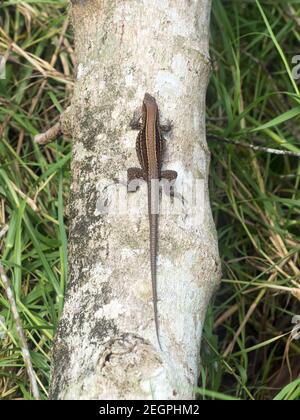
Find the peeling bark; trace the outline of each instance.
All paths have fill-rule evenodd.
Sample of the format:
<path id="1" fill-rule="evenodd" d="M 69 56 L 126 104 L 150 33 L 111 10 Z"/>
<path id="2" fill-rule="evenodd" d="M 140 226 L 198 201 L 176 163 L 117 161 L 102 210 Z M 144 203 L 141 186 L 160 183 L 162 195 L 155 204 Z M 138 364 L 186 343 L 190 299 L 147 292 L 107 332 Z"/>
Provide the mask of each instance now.
<path id="1" fill-rule="evenodd" d="M 70 197 L 69 278 L 64 309 L 55 340 L 50 399 L 194 399 L 199 369 L 199 357 L 202 328 L 208 303 L 220 279 L 220 267 L 215 229 L 210 210 L 208 189 L 209 156 L 205 136 L 205 96 L 210 70 L 208 51 L 208 37 L 210 0 L 85 0 L 72 1 L 72 14 L 78 63 L 74 95 L 68 114 L 68 126 L 73 138 L 72 181 Z M 129 124 L 146 91 L 156 97 L 163 121 L 169 118 L 173 123 L 173 129 L 166 141 L 165 168 L 178 171 L 178 182 L 187 178 L 202 179 L 204 199 L 193 214 L 161 214 L 159 225 L 158 287 L 160 333 L 163 351 L 159 350 L 154 327 L 148 245 L 149 239 L 148 219 L 146 214 L 133 215 L 128 212 L 103 214 L 99 208 L 113 201 L 116 180 L 125 181 L 124 173 L 128 167 L 137 166 L 135 147 L 136 132 L 130 129 Z M 129 201 L 129 210 L 135 208 L 138 200 L 146 204 L 146 191 L 143 186 L 137 193 L 124 195 Z"/>

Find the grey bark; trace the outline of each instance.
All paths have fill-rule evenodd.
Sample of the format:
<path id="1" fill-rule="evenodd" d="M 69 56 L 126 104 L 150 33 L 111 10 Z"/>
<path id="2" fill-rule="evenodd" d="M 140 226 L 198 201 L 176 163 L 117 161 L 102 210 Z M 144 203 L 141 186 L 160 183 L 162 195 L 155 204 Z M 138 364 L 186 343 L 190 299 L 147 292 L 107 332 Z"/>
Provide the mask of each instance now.
<path id="1" fill-rule="evenodd" d="M 73 140 L 72 177 L 69 208 L 70 222 L 69 247 L 69 278 L 64 309 L 57 333 L 53 353 L 53 366 L 50 399 L 193 399 L 199 371 L 199 357 L 202 328 L 209 300 L 220 279 L 220 267 L 215 229 L 211 214 L 208 191 L 209 154 L 205 137 L 205 95 L 210 72 L 208 49 L 210 0 L 85 0 L 74 0 L 71 11 L 75 35 L 75 42 L 78 65 L 73 100 L 62 124 L 71 131 Z M 129 212 L 102 214 L 104 206 L 113 202 L 117 181 L 125 181 L 124 170 L 137 164 L 135 145 L 136 132 L 130 129 L 129 124 L 146 91 L 156 97 L 163 120 L 170 119 L 173 123 L 173 129 L 166 142 L 165 168 L 178 170 L 178 184 L 188 178 L 203 180 L 203 199 L 194 213 L 164 214 L 160 216 L 159 235 L 158 284 L 160 333 L 163 351 L 158 346 L 154 327 L 148 245 L 149 232 L 147 214 L 133 215 Z M 136 208 L 138 200 L 146 203 L 146 191 L 142 186 L 139 192 L 124 196 L 129 203 L 128 210 Z"/>

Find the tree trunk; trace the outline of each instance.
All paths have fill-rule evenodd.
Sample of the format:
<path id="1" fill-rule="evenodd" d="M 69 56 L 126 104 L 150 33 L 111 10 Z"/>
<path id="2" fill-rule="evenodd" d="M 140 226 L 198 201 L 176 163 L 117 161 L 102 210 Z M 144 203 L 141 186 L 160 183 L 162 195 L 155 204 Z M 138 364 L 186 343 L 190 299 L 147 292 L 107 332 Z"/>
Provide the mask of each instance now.
<path id="1" fill-rule="evenodd" d="M 208 190 L 209 154 L 205 137 L 205 96 L 210 70 L 208 51 L 210 0 L 122 0 L 72 0 L 72 12 L 77 60 L 77 73 L 74 94 L 71 106 L 63 117 L 63 126 L 71 130 L 73 141 L 72 178 L 69 208 L 70 222 L 69 251 L 69 279 L 62 318 L 57 333 L 53 353 L 53 367 L 50 399 L 193 399 L 199 371 L 199 355 L 202 329 L 208 303 L 220 279 L 220 268 L 215 229 L 210 210 Z M 103 212 L 108 206 L 112 210 L 118 181 L 126 182 L 125 170 L 138 164 L 135 149 L 136 132 L 129 127 L 134 113 L 141 105 L 145 91 L 157 99 L 162 121 L 171 120 L 173 129 L 167 136 L 164 163 L 165 169 L 175 169 L 178 173 L 176 184 L 180 185 L 187 179 L 197 180 L 201 197 L 191 211 L 162 213 L 159 218 L 158 295 L 158 310 L 162 350 L 160 350 L 155 333 L 149 258 L 149 231 L 147 213 L 133 214 L 138 202 L 146 203 L 145 187 L 132 194 L 125 193 L 119 204 L 128 200 L 128 210 Z M 180 199 L 175 195 L 172 206 Z"/>

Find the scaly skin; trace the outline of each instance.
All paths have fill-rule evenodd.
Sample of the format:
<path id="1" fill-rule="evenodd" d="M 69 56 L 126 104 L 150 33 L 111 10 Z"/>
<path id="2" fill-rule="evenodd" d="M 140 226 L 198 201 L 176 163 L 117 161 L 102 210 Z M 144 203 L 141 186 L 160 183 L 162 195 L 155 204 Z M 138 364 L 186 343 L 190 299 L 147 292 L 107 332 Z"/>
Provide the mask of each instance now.
<path id="1" fill-rule="evenodd" d="M 159 336 L 159 328 L 157 302 L 157 264 L 158 242 L 158 223 L 159 201 L 158 182 L 162 177 L 170 181 L 175 180 L 178 174 L 174 171 L 161 171 L 163 156 L 163 138 L 161 132 L 161 128 L 159 124 L 159 113 L 155 98 L 154 98 L 146 92 L 143 102 L 140 130 L 137 137 L 136 146 L 137 154 L 141 168 L 130 168 L 128 171 L 128 182 L 138 179 L 143 179 L 147 182 L 148 192 L 148 214 L 149 220 L 150 260 L 154 312 L 155 325 L 157 338 L 160 349 L 162 349 Z"/>

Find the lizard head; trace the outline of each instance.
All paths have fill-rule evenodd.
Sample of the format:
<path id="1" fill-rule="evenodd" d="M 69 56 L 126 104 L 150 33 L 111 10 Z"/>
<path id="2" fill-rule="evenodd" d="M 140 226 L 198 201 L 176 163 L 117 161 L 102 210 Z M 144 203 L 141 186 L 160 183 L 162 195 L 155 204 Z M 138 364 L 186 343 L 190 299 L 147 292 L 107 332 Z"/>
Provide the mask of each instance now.
<path id="1" fill-rule="evenodd" d="M 156 110 L 157 106 L 156 101 L 154 97 L 147 93 L 146 92 L 144 98 L 143 102 L 145 106 L 149 109 L 151 106 L 151 108 L 155 108 Z"/>

